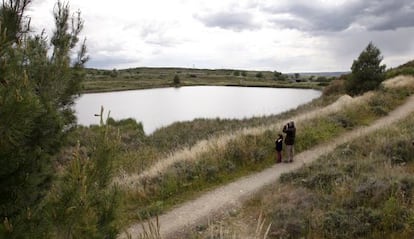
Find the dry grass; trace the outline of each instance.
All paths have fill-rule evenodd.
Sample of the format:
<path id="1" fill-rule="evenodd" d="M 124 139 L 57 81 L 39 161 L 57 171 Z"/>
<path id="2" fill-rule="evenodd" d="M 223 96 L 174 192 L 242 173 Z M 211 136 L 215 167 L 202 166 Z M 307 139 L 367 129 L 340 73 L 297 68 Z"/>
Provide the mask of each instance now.
<path id="1" fill-rule="evenodd" d="M 412 76 L 407 76 L 401 75 L 396 77 L 395 77 L 385 81 L 382 83 L 385 87 L 390 88 L 397 88 L 408 87 L 413 88 L 414 86 L 414 77 Z"/>

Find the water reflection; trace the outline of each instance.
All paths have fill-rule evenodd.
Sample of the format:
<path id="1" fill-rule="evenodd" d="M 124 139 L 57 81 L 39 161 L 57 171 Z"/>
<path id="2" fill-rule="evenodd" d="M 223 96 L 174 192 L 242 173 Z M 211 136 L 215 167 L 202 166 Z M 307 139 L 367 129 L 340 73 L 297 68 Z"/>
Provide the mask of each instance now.
<path id="1" fill-rule="evenodd" d="M 95 124 L 99 124 L 99 118 L 93 115 L 99 112 L 101 106 L 111 111 L 111 117 L 115 119 L 133 118 L 143 123 L 144 129 L 148 135 L 160 127 L 165 126 L 177 121 L 185 121 L 192 120 L 196 118 L 218 118 L 239 119 L 280 113 L 308 102 L 320 96 L 320 91 L 305 89 L 281 89 L 275 88 L 241 87 L 201 86 L 195 86 L 191 87 L 168 88 L 102 93 L 86 94 L 81 96 L 76 102 L 75 110 L 76 110 L 79 124 L 86 125 Z"/>

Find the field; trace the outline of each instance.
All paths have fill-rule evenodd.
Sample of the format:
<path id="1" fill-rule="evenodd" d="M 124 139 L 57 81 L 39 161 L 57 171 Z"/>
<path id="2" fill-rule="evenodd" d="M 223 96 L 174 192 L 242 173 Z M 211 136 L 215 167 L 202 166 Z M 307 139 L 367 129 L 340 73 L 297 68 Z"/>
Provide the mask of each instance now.
<path id="1" fill-rule="evenodd" d="M 298 74 L 283 74 L 279 72 L 261 71 L 225 70 L 191 69 L 189 68 L 130 68 L 132 69 L 111 70 L 86 69 L 86 79 L 83 83 L 83 93 L 96 92 L 115 91 L 141 89 L 166 87 L 202 85 L 231 86 L 245 86 L 302 88 L 315 88 L 320 89 L 328 84 L 333 78 L 327 73 L 317 76 L 319 74 L 312 75 L 309 73 L 302 75 Z M 339 73 L 331 73 L 334 75 Z"/>

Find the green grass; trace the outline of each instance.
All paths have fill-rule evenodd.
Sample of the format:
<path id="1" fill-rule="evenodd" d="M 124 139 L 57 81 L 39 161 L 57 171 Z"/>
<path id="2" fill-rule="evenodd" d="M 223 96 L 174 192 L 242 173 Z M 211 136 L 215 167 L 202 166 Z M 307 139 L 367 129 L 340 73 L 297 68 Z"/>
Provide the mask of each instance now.
<path id="1" fill-rule="evenodd" d="M 406 63 L 395 68 L 391 69 L 386 72 L 386 77 L 387 79 L 392 78 L 399 75 L 409 75 L 414 76 L 414 60 L 413 60 Z"/>

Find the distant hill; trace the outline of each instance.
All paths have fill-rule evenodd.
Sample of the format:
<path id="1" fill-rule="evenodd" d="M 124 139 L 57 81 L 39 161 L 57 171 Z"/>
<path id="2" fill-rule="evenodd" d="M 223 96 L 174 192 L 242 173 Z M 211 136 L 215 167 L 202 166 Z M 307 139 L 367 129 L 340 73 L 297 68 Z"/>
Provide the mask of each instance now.
<path id="1" fill-rule="evenodd" d="M 302 76 L 306 76 L 325 77 L 338 77 L 342 75 L 348 74 L 351 72 L 349 71 L 345 72 L 308 72 L 298 73 Z M 295 73 L 291 73 L 292 75 Z"/>
<path id="2" fill-rule="evenodd" d="M 412 60 L 408 62 L 397 67 L 398 69 L 410 67 L 414 67 L 414 60 Z"/>
<path id="3" fill-rule="evenodd" d="M 389 69 L 386 73 L 386 78 L 391 78 L 400 75 L 410 75 L 414 76 L 414 60 L 412 60 L 399 66 L 398 67 Z"/>
<path id="4" fill-rule="evenodd" d="M 90 68 L 86 69 L 86 79 L 83 83 L 83 92 L 98 92 L 158 88 L 162 87 L 202 85 L 229 86 L 244 86 L 290 88 L 320 88 L 327 85 L 333 76 L 342 74 L 339 72 L 324 72 L 306 73 L 286 74 L 276 71 L 259 71 L 232 69 L 210 69 L 155 67 L 138 67 L 136 68 L 107 70 Z M 318 78 L 330 78 L 328 79 L 316 79 Z"/>

